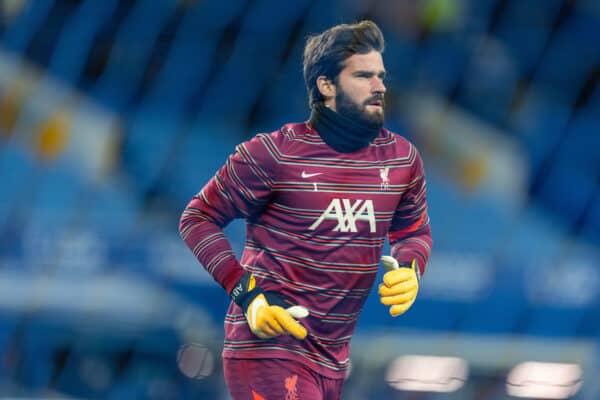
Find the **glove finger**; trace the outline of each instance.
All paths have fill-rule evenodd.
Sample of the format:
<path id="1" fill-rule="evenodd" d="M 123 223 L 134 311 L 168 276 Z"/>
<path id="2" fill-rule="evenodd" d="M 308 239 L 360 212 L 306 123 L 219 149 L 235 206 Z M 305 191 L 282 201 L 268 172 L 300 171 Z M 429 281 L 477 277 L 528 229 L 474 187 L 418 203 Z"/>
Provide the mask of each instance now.
<path id="1" fill-rule="evenodd" d="M 306 318 L 309 314 L 309 313 L 308 309 L 302 306 L 292 306 L 285 309 L 287 313 L 291 315 L 294 318 L 299 319 Z"/>
<path id="2" fill-rule="evenodd" d="M 411 303 L 406 303 L 401 305 L 397 305 L 391 306 L 389 311 L 391 316 L 394 317 L 398 316 L 404 313 L 412 306 L 413 302 L 409 302 Z"/>
<path id="3" fill-rule="evenodd" d="M 279 313 L 278 306 L 276 310 L 275 308 L 274 310 L 272 306 L 271 310 L 273 313 L 273 317 L 268 320 L 269 327 L 276 333 L 276 336 L 283 335 L 287 333 L 284 328 L 279 321 Z"/>
<path id="4" fill-rule="evenodd" d="M 288 323 L 284 323 L 284 327 L 287 333 L 290 334 L 297 339 L 301 340 L 305 338 L 307 336 L 307 332 L 305 328 L 300 324 L 292 319 L 292 321 Z"/>
<path id="5" fill-rule="evenodd" d="M 254 335 L 262 339 L 268 339 L 272 337 L 266 334 L 260 330 L 256 329 L 253 329 L 252 331 Z"/>
<path id="6" fill-rule="evenodd" d="M 258 337 L 262 339 L 267 339 L 273 336 L 266 332 L 262 329 L 257 326 L 252 326 L 250 323 L 249 326 L 253 334 Z"/>
<path id="7" fill-rule="evenodd" d="M 283 334 L 286 333 L 285 330 L 276 318 L 271 318 L 267 323 L 272 332 L 276 333 L 275 334 L 274 336 L 278 336 Z"/>
<path id="8" fill-rule="evenodd" d="M 383 285 L 379 285 L 379 292 L 380 296 L 385 296 L 396 295 L 416 290 L 418 289 L 418 285 L 416 281 L 407 281 L 409 282 L 404 282 L 394 285 L 390 287 Z"/>
<path id="9" fill-rule="evenodd" d="M 260 333 L 259 337 L 264 338 L 271 338 L 280 335 L 280 333 L 278 333 L 270 326 L 266 323 L 265 323 L 261 325 L 261 326 L 258 330 L 259 334 Z"/>
<path id="10" fill-rule="evenodd" d="M 413 302 L 416 297 L 416 291 L 393 296 L 389 296 L 381 297 L 380 300 L 382 304 L 390 306 L 395 305 L 401 305 L 406 303 Z"/>
<path id="11" fill-rule="evenodd" d="M 386 286 L 390 287 L 399 283 L 406 281 L 412 280 L 416 280 L 416 274 L 413 270 L 406 268 L 400 268 L 395 270 L 385 273 L 383 277 L 383 281 Z"/>
<path id="12" fill-rule="evenodd" d="M 272 321 L 276 318 L 272 310 L 273 307 L 267 306 L 257 311 L 256 322 L 256 328 L 252 331 L 258 331 L 262 334 L 261 338 L 270 338 L 279 335 L 279 334 L 273 325 Z"/>
<path id="13" fill-rule="evenodd" d="M 284 332 L 292 335 L 297 339 L 303 339 L 306 337 L 307 333 L 306 329 L 281 307 L 273 307 L 273 309 L 278 309 L 275 311 L 276 319 L 281 325 L 284 330 Z"/>

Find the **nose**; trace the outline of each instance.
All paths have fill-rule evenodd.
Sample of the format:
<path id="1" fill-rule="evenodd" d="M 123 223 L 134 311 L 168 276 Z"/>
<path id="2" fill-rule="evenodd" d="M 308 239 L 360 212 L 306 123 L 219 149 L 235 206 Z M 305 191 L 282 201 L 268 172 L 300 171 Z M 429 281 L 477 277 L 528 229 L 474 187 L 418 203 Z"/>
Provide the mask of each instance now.
<path id="1" fill-rule="evenodd" d="M 378 77 L 374 77 L 372 84 L 372 92 L 375 93 L 382 93 L 382 94 L 386 92 L 386 87 L 384 83 L 382 78 Z"/>

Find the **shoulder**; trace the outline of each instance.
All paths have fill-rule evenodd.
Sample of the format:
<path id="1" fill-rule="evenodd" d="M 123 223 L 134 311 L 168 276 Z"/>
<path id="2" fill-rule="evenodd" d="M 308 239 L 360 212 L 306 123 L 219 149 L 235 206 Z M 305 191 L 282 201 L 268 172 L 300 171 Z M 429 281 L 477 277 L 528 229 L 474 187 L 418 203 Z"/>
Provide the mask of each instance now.
<path id="1" fill-rule="evenodd" d="M 273 147 L 281 150 L 292 145 L 296 145 L 299 142 L 317 142 L 321 141 L 320 137 L 310 126 L 309 122 L 294 122 L 292 123 L 287 123 L 277 130 L 269 133 L 258 133 L 253 139 L 257 140 L 265 144 L 273 146 Z"/>
<path id="2" fill-rule="evenodd" d="M 275 133 L 279 135 L 284 140 L 289 142 L 306 141 L 320 140 L 320 136 L 314 131 L 312 127 L 308 121 L 304 122 L 298 122 L 288 123 L 284 125 L 277 131 Z"/>
<path id="3" fill-rule="evenodd" d="M 245 153 L 264 160 L 278 160 L 282 154 L 286 154 L 290 150 L 297 146 L 298 142 L 304 142 L 319 139 L 318 136 L 311 138 L 311 130 L 307 123 L 289 123 L 276 130 L 271 132 L 264 132 L 258 133 L 238 145 L 237 150 L 239 152 Z"/>
<path id="4" fill-rule="evenodd" d="M 421 158 L 417 148 L 410 140 L 403 136 L 387 129 L 383 128 L 380 134 L 373 143 L 375 145 L 384 147 L 397 158 L 410 159 Z"/>

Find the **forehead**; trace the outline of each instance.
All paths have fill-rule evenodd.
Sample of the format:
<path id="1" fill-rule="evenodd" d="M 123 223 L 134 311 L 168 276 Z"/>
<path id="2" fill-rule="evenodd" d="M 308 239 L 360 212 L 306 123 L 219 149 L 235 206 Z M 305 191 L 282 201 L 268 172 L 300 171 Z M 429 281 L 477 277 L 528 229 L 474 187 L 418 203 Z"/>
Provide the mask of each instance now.
<path id="1" fill-rule="evenodd" d="M 351 73 L 352 72 L 361 70 L 368 71 L 377 71 L 375 72 L 385 71 L 385 69 L 381 53 L 374 50 L 370 52 L 365 54 L 355 54 L 346 59 L 344 65 L 344 70 Z"/>

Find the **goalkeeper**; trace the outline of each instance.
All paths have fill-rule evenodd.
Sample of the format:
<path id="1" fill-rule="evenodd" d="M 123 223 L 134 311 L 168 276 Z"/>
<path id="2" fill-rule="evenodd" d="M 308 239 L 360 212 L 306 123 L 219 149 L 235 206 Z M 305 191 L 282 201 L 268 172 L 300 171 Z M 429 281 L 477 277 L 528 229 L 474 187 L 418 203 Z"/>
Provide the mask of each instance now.
<path id="1" fill-rule="evenodd" d="M 308 39 L 304 50 L 304 76 L 311 108 L 310 118 L 304 122 L 287 124 L 271 134 L 260 134 L 240 144 L 217 173 L 188 204 L 180 219 L 180 234 L 197 259 L 232 298 L 226 317 L 223 363 L 225 381 L 234 400 L 258 399 L 317 400 L 341 398 L 343 380 L 349 367 L 349 346 L 359 314 L 376 278 L 386 236 L 391 244 L 391 253 L 381 260 L 387 271 L 378 292 L 392 317 L 406 313 L 415 300 L 432 244 L 427 207 L 423 161 L 413 143 L 383 127 L 385 107 L 385 67 L 383 62 L 384 38 L 378 26 L 368 20 L 352 25 L 337 25 Z M 223 229 L 234 217 L 246 220 L 246 242 L 240 261 L 235 257 Z"/>

